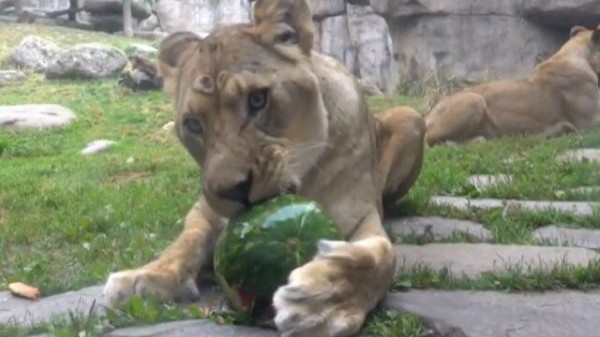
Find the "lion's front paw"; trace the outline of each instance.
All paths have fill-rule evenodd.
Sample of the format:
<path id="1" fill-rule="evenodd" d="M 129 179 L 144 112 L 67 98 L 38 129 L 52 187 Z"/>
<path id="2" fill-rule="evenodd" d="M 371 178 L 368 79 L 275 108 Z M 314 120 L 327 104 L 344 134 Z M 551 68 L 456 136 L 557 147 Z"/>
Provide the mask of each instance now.
<path id="1" fill-rule="evenodd" d="M 359 330 L 368 312 L 374 308 L 380 298 L 386 291 L 391 280 L 390 267 L 393 271 L 393 263 L 375 258 L 366 247 L 338 241 L 322 241 L 319 246 L 319 253 L 314 260 L 294 270 L 290 275 L 288 284 L 279 288 L 274 295 L 273 302 L 276 313 L 274 321 L 283 337 L 334 337 L 351 336 Z"/>
<path id="2" fill-rule="evenodd" d="M 127 301 L 132 297 L 136 295 L 143 297 L 152 297 L 164 302 L 171 301 L 196 301 L 199 297 L 199 291 L 193 278 L 181 278 L 176 273 L 165 270 L 144 267 L 139 269 L 126 270 L 110 274 L 103 290 L 103 294 L 107 299 L 109 304 L 114 306 Z"/>

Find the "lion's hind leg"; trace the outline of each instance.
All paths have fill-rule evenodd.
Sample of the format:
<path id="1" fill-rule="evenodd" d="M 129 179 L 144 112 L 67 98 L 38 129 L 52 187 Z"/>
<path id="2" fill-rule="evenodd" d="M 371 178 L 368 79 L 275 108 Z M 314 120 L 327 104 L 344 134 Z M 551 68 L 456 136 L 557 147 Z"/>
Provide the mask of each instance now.
<path id="1" fill-rule="evenodd" d="M 461 92 L 445 98 L 435 105 L 429 114 L 425 118 L 427 132 L 425 138 L 427 143 L 431 146 L 438 144 L 449 142 L 465 143 L 474 138 L 481 136 L 485 136 L 486 131 L 487 115 L 487 105 L 483 96 L 475 93 L 467 92 Z"/>
<path id="2" fill-rule="evenodd" d="M 424 146 L 425 126 L 423 118 L 414 110 L 408 107 L 395 107 L 380 112 L 376 116 L 380 124 L 380 130 L 383 141 L 379 151 L 378 166 L 378 172 L 383 183 L 382 192 L 384 203 L 393 202 L 403 197 L 413 185 L 420 173 L 422 166 Z"/>

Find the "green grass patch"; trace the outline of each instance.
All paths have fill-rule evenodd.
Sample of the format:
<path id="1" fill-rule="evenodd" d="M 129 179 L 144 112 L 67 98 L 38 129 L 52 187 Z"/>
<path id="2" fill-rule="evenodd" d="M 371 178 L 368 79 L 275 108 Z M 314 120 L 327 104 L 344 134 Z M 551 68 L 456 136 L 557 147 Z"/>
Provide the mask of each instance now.
<path id="1" fill-rule="evenodd" d="M 572 289 L 585 291 L 600 288 L 600 261 L 594 261 L 585 266 L 573 266 L 562 263 L 548 269 L 535 268 L 519 265 L 510 266 L 505 272 L 483 273 L 477 278 L 457 277 L 451 274 L 447 269 L 435 270 L 425 266 L 414 266 L 401 268 L 394 281 L 392 289 L 398 291 L 404 291 L 412 289 L 474 290 L 483 291 L 538 292 L 542 291 Z"/>

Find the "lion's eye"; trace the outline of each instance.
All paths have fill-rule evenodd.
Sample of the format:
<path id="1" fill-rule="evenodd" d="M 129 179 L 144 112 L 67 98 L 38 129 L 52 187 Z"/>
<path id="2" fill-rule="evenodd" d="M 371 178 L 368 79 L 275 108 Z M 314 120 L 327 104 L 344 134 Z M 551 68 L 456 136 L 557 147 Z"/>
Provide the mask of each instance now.
<path id="1" fill-rule="evenodd" d="M 261 89 L 251 92 L 248 97 L 248 114 L 252 117 L 265 108 L 268 102 L 268 89 Z"/>
<path id="2" fill-rule="evenodd" d="M 183 120 L 183 126 L 190 132 L 196 134 L 201 134 L 203 131 L 202 123 L 196 118 L 192 118 L 188 117 Z"/>
<path id="3" fill-rule="evenodd" d="M 292 31 L 287 31 L 277 36 L 277 42 L 281 43 L 292 44 L 297 44 L 299 40 L 298 34 L 296 32 Z"/>

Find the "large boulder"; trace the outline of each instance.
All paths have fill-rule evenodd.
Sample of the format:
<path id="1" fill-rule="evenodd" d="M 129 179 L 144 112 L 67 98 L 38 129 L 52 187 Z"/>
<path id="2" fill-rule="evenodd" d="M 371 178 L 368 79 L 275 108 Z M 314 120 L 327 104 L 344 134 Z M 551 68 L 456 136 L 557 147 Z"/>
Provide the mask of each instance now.
<path id="1" fill-rule="evenodd" d="M 110 77 L 114 76 L 120 73 L 127 64 L 127 59 L 125 54 L 114 47 L 98 43 L 88 43 L 75 45 L 61 52 L 47 67 L 45 74 L 48 79 L 68 78 L 85 79 L 96 79 Z"/>
<path id="2" fill-rule="evenodd" d="M 7 60 L 9 64 L 17 67 L 31 69 L 37 72 L 44 72 L 49 63 L 53 61 L 59 53 L 60 49 L 54 42 L 35 36 L 26 36 L 11 52 Z"/>
<path id="3" fill-rule="evenodd" d="M 564 29 L 568 29 L 575 25 L 583 25 L 592 28 L 600 24 L 600 1 L 596 0 L 531 0 L 527 1 L 523 1 L 523 12 L 525 16 L 538 22 L 550 26 Z"/>
<path id="4" fill-rule="evenodd" d="M 395 50 L 394 55 L 399 71 L 400 76 L 409 82 L 420 81 L 427 78 L 448 79 L 452 78 L 469 82 L 483 81 L 501 77 L 520 77 L 530 73 L 537 63 L 539 56 L 551 54 L 560 46 L 565 36 L 553 30 L 544 28 L 517 17 L 507 16 L 442 16 L 432 15 L 406 20 L 390 21 L 390 29 Z"/>
<path id="5" fill-rule="evenodd" d="M 371 5 L 375 12 L 385 17 L 393 40 L 395 62 L 402 82 L 427 82 L 428 78 L 444 82 L 451 79 L 460 83 L 471 83 L 500 78 L 513 78 L 527 76 L 542 59 L 556 52 L 568 37 L 570 26 L 566 8 L 573 8 L 593 10 L 600 2 L 591 0 L 561 1 L 534 0 L 530 1 L 510 0 L 503 1 L 481 0 L 466 1 L 458 0 L 439 1 L 435 0 L 371 0 Z M 559 18 L 565 21 L 563 29 L 557 29 L 541 22 L 544 16 L 549 23 L 552 10 L 565 14 Z M 534 13 L 537 19 L 533 20 Z"/>

